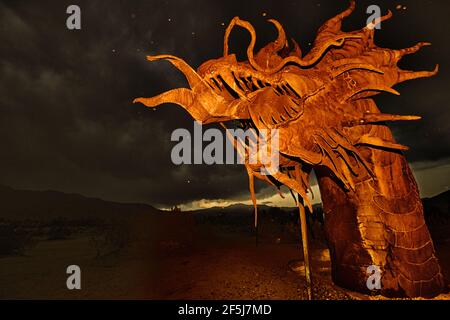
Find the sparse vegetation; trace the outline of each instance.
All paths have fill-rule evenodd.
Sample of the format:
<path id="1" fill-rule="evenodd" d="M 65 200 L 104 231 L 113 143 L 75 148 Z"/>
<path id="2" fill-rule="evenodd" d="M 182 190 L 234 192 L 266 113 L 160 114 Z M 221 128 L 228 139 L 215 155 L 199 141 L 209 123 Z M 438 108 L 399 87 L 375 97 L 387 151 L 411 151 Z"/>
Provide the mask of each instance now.
<path id="1" fill-rule="evenodd" d="M 48 236 L 48 240 L 63 240 L 67 239 L 71 236 L 72 232 L 68 222 L 65 219 L 61 218 L 60 218 L 52 220 L 49 225 Z"/>
<path id="2" fill-rule="evenodd" d="M 4 220 L 0 220 L 0 256 L 9 255 L 20 255 L 24 254 L 26 249 L 30 248 L 30 247 L 36 243 L 33 237 L 33 232 L 26 228 L 23 224 L 19 222 L 15 222 Z"/>
<path id="3" fill-rule="evenodd" d="M 117 221 L 110 221 L 104 224 L 100 224 L 96 227 L 94 229 L 90 238 L 91 245 L 95 248 L 96 252 L 96 258 L 104 257 L 114 255 L 118 256 L 123 250 L 129 246 L 131 239 L 131 232 L 129 224 L 125 222 L 121 223 Z"/>

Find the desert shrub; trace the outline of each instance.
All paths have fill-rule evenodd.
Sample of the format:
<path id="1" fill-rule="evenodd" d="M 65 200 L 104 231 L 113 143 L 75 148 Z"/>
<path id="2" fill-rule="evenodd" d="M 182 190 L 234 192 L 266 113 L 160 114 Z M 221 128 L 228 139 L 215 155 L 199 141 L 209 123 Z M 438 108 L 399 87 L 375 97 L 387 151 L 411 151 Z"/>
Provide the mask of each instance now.
<path id="1" fill-rule="evenodd" d="M 25 250 L 30 247 L 34 244 L 33 234 L 24 228 L 21 227 L 19 223 L 8 222 L 4 221 L 0 221 L 0 256 L 5 255 L 24 254 Z"/>
<path id="2" fill-rule="evenodd" d="M 131 239 L 131 232 L 130 227 L 127 223 L 115 222 L 110 222 L 97 226 L 94 230 L 90 240 L 91 245 L 95 248 L 96 252 L 96 257 L 102 257 L 112 255 L 118 255 L 126 248 L 130 245 Z"/>
<path id="3" fill-rule="evenodd" d="M 68 222 L 64 219 L 60 218 L 56 219 L 55 219 L 49 223 L 48 238 L 48 240 L 61 240 L 68 239 L 71 235 L 72 234 L 71 229 Z"/>

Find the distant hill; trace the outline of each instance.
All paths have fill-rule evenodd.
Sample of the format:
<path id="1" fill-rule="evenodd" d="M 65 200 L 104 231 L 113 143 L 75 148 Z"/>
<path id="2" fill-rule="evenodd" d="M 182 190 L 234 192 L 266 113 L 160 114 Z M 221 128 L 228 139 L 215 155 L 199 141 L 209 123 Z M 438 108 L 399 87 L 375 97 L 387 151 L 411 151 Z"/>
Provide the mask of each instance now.
<path id="1" fill-rule="evenodd" d="M 450 190 L 431 198 L 427 198 L 423 199 L 423 203 L 426 217 L 428 222 L 435 223 L 443 223 L 450 222 Z"/>
<path id="2" fill-rule="evenodd" d="M 423 202 L 426 220 L 429 225 L 434 225 L 450 224 L 450 190 L 434 197 L 421 199 Z M 211 217 L 225 215 L 231 216 L 236 215 L 251 216 L 253 213 L 253 205 L 236 204 L 226 207 L 212 207 L 212 208 L 190 211 L 196 215 Z M 266 205 L 258 205 L 258 210 L 260 214 L 268 213 L 275 214 L 276 209 L 285 214 L 291 213 L 295 212 L 296 208 L 279 207 L 273 207 Z M 320 215 L 322 215 L 322 204 L 317 204 L 312 206 L 316 214 L 312 215 L 320 220 Z"/>
<path id="3" fill-rule="evenodd" d="M 134 215 L 148 214 L 162 212 L 151 206 L 146 204 L 128 204 L 105 201 L 100 199 L 87 197 L 77 194 L 71 194 L 55 191 L 40 191 L 18 190 L 4 186 L 0 186 L 0 218 L 15 219 L 29 219 L 44 220 L 57 218 L 76 219 L 98 219 L 119 218 Z"/>
<path id="4" fill-rule="evenodd" d="M 450 190 L 447 191 L 436 196 L 431 198 L 424 198 L 423 201 L 424 203 L 429 204 L 444 211 L 449 211 L 450 205 Z"/>
<path id="5" fill-rule="evenodd" d="M 100 199 L 87 197 L 77 194 L 71 194 L 55 191 L 41 191 L 17 190 L 10 187 L 0 185 L 0 218 L 15 219 L 32 219 L 41 220 L 58 218 L 75 219 L 102 219 L 128 217 L 134 215 L 145 215 L 155 213 L 164 213 L 164 215 L 171 214 L 157 209 L 147 204 L 120 203 L 107 201 Z M 425 214 L 428 220 L 446 220 L 450 218 L 450 190 L 431 198 L 427 198 L 423 199 Z M 216 216 L 225 214 L 230 215 L 238 215 L 242 214 L 250 216 L 254 210 L 252 205 L 236 204 L 226 207 L 216 207 L 186 212 L 181 213 L 186 214 L 191 213 L 195 215 Z M 297 209 L 294 208 L 276 208 L 266 205 L 258 205 L 259 212 L 272 212 L 275 210 L 280 210 L 287 213 Z M 317 204 L 313 206 L 315 211 L 321 212 L 321 204 Z"/>
<path id="6" fill-rule="evenodd" d="M 253 205 L 239 204 L 235 204 L 224 207 L 217 207 L 219 206 L 209 208 L 193 210 L 194 211 L 186 211 L 189 212 L 197 213 L 206 212 L 224 212 L 222 211 L 232 212 L 253 211 Z M 275 209 L 273 208 L 279 209 L 283 211 L 287 211 L 298 210 L 294 207 L 276 207 L 263 204 L 258 204 L 258 210 L 266 210 Z M 315 204 L 314 206 L 313 204 L 313 209 L 318 208 L 322 206 L 321 204 Z"/>
<path id="7" fill-rule="evenodd" d="M 437 213 L 448 216 L 450 219 L 450 190 L 430 198 L 426 198 L 422 199 L 424 206 L 426 215 L 434 215 Z M 238 204 L 234 204 L 226 207 L 215 207 L 190 211 L 188 212 L 197 213 L 211 214 L 218 213 L 241 213 L 250 211 L 253 212 L 253 205 Z M 296 208 L 290 207 L 274 207 L 266 205 L 258 205 L 258 210 L 261 211 L 273 209 L 278 209 L 285 212 L 296 210 Z M 312 206 L 314 210 L 320 209 L 322 206 L 322 204 L 316 204 Z"/>
<path id="8" fill-rule="evenodd" d="M 238 226 L 245 228 L 252 227 L 254 223 L 254 209 L 252 205 L 237 204 L 225 207 L 215 207 L 187 212 L 194 216 L 197 221 L 207 223 Z M 294 207 L 273 207 L 266 205 L 258 205 L 258 219 L 260 223 L 267 224 L 268 221 L 281 224 L 292 223 L 297 223 L 299 215 L 298 213 L 298 209 Z M 322 207 L 321 203 L 313 206 L 314 214 L 312 215 L 308 214 L 308 218 L 310 217 L 315 221 L 323 222 Z"/>
<path id="9" fill-rule="evenodd" d="M 188 211 L 189 213 L 202 214 L 207 214 L 211 215 L 224 213 L 230 214 L 253 213 L 253 205 L 237 204 L 224 207 L 213 207 L 205 209 L 200 209 L 192 211 Z M 285 212 L 290 212 L 298 210 L 294 207 L 275 207 L 267 205 L 258 205 L 258 212 L 278 210 Z M 320 204 L 313 205 L 313 210 L 319 209 L 323 206 Z"/>

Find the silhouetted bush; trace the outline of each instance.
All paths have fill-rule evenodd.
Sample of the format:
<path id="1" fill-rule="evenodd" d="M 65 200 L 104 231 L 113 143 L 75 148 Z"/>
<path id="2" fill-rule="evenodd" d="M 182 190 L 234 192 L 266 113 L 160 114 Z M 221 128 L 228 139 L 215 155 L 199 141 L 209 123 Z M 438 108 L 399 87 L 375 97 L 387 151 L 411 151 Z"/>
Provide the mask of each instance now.
<path id="1" fill-rule="evenodd" d="M 25 250 L 30 247 L 35 243 L 33 239 L 33 234 L 24 228 L 18 223 L 9 222 L 5 221 L 0 221 L 0 256 L 5 255 L 24 254 Z"/>
<path id="2" fill-rule="evenodd" d="M 70 227 L 68 223 L 65 219 L 60 218 L 54 220 L 49 224 L 48 239 L 49 240 L 64 240 L 69 238 L 72 233 Z"/>
<path id="3" fill-rule="evenodd" d="M 90 239 L 91 245 L 95 248 L 96 252 L 96 257 L 102 257 L 112 255 L 119 255 L 125 248 L 129 246 L 131 239 L 131 233 L 130 226 L 126 223 L 115 222 L 111 222 L 101 225 L 97 226 L 94 230 L 92 235 Z"/>

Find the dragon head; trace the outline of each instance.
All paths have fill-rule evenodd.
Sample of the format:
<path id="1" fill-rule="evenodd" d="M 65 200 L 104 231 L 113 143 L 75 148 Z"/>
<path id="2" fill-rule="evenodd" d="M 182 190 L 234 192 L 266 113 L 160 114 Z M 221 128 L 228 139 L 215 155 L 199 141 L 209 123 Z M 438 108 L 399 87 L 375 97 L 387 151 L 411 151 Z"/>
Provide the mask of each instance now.
<path id="1" fill-rule="evenodd" d="M 408 49 L 396 50 L 377 47 L 374 42 L 375 26 L 392 17 L 392 12 L 375 20 L 360 30 L 349 32 L 342 31 L 342 21 L 355 10 L 355 1 L 351 1 L 349 8 L 326 22 L 319 30 L 311 50 L 304 57 L 298 44 L 294 41 L 290 44 L 280 23 L 275 20 L 268 20 L 278 29 L 278 38 L 264 47 L 255 54 L 256 32 L 251 24 L 237 17 L 233 18 L 225 32 L 223 57 L 203 63 L 196 71 L 180 58 L 170 55 L 148 56 L 148 61 L 165 60 L 170 62 L 184 74 L 191 88 L 178 88 L 151 98 L 138 98 L 134 100 L 152 108 L 165 103 L 175 103 L 187 110 L 195 120 L 205 123 L 224 122 L 232 120 L 239 120 L 248 123 L 255 129 L 280 129 L 280 154 L 286 166 L 290 166 L 292 159 L 309 166 L 326 165 L 347 188 L 353 188 L 352 175 L 355 167 L 362 162 L 358 149 L 360 145 L 391 150 L 406 150 L 405 146 L 367 134 L 361 127 L 386 121 L 417 120 L 421 117 L 385 114 L 381 113 L 370 98 L 382 92 L 400 94 L 392 87 L 401 82 L 436 75 L 438 67 L 433 71 L 409 71 L 400 69 L 397 65 L 403 56 L 417 52 L 420 48 L 430 44 L 422 42 Z M 245 29 L 251 34 L 251 41 L 247 49 L 247 61 L 238 61 L 235 55 L 229 53 L 228 42 L 231 31 L 237 26 Z M 290 178 L 276 177 L 277 180 L 304 195 L 304 185 L 289 184 Z"/>

